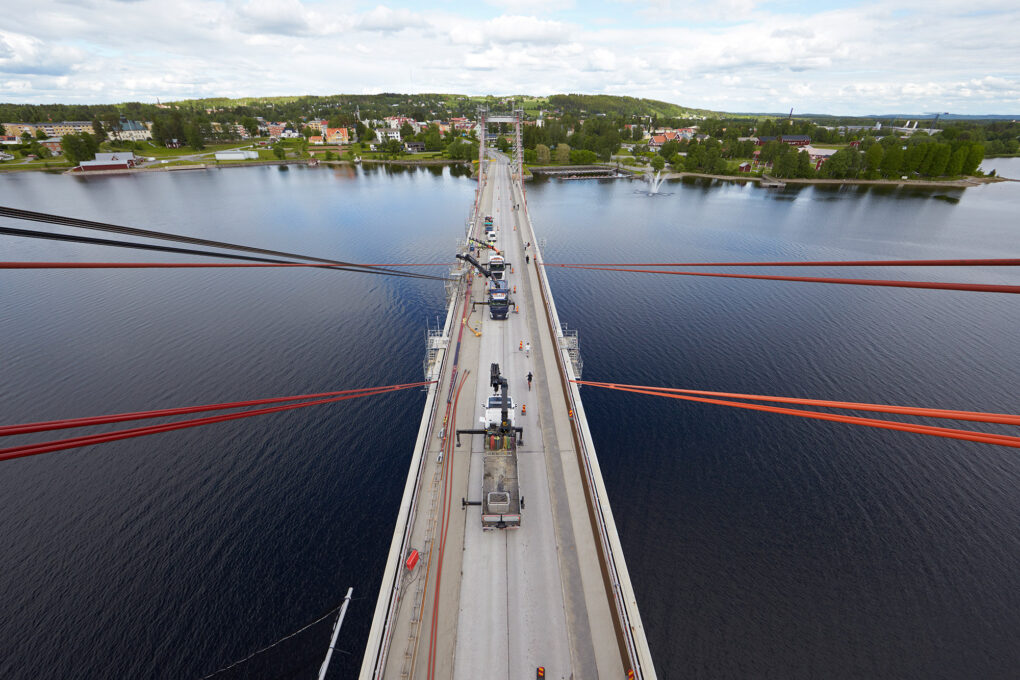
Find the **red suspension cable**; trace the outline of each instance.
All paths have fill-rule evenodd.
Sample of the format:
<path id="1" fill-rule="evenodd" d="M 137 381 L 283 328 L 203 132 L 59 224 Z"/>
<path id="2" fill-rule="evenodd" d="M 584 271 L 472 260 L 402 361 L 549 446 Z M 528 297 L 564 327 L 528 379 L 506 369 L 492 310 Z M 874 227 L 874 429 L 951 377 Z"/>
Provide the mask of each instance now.
<path id="1" fill-rule="evenodd" d="M 111 415 L 65 419 L 6 426 L 0 426 L 0 437 L 61 429 L 91 426 L 170 416 L 263 405 L 360 393 L 370 394 L 382 389 L 416 387 L 430 384 L 426 382 L 414 383 L 299 395 L 186 407 L 124 413 Z"/>
<path id="2" fill-rule="evenodd" d="M 891 287 L 963 291 L 971 292 L 1020 293 L 1020 285 L 1005 285 L 933 282 L 859 279 L 845 278 L 803 277 L 700 272 L 625 268 L 621 267 L 604 267 L 580 265 L 555 265 L 566 268 L 599 271 L 612 271 L 706 277 L 784 281 Z"/>
<path id="3" fill-rule="evenodd" d="M 169 263 L 147 262 L 9 262 L 0 262 L 0 269 L 143 269 L 166 268 L 282 268 L 290 267 L 319 268 L 329 268 L 330 265 L 307 263 Z M 402 263 L 384 264 L 372 263 L 351 265 L 359 267 L 424 267 L 449 266 L 449 263 Z"/>
<path id="4" fill-rule="evenodd" d="M 1020 437 L 977 432 L 948 428 L 896 422 L 877 419 L 784 408 L 764 405 L 730 401 L 692 396 L 642 388 L 607 384 L 592 385 L 615 390 L 725 406 L 782 414 L 827 421 L 854 424 L 878 428 L 916 433 L 947 438 L 1020 448 Z"/>
<path id="5" fill-rule="evenodd" d="M 137 437 L 239 419 L 363 397 L 393 392 L 428 383 L 419 383 L 384 387 L 362 392 L 306 402 L 207 417 L 98 434 L 0 449 L 0 461 L 7 460 L 67 449 Z"/>

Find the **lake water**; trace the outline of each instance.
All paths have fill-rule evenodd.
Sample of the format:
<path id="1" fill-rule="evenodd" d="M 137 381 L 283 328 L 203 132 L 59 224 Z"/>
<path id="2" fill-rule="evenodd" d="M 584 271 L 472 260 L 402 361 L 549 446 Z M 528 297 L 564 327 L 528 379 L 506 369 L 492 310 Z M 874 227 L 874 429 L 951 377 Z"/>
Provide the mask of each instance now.
<path id="1" fill-rule="evenodd" d="M 1020 461 L 1015 450 L 583 388 L 585 404 L 659 675 L 664 678 L 1014 678 L 1020 663 L 1020 493 Z M 330 678 L 356 676 L 423 403 L 422 392 L 407 392 L 13 461 L 0 465 L 0 678 L 203 677 L 317 618 L 356 588 Z M 0 424 L 419 381 L 425 324 L 444 312 L 441 283 L 325 271 L 259 270 L 0 272 Z M 1018 413 L 1020 300 L 1003 295 L 550 270 L 561 318 L 580 333 L 585 378 L 642 384 Z M 1020 183 L 951 191 L 808 187 L 781 192 L 700 179 L 663 185 L 664 196 L 648 197 L 632 182 L 541 182 L 528 187 L 529 206 L 551 262 L 1017 257 L 1020 252 Z M 262 168 L 80 179 L 36 174 L 0 176 L 0 204 L 355 261 L 447 261 L 473 199 L 474 182 L 445 170 Z M 327 623 L 220 677 L 312 677 L 329 640 Z M 178 260 L 182 257 L 4 238 L 2 260 Z M 823 268 L 818 275 L 1019 283 L 1012 269 L 873 269 L 857 272 Z M 1020 178 L 1020 159 L 1000 159 L 999 174 Z"/>

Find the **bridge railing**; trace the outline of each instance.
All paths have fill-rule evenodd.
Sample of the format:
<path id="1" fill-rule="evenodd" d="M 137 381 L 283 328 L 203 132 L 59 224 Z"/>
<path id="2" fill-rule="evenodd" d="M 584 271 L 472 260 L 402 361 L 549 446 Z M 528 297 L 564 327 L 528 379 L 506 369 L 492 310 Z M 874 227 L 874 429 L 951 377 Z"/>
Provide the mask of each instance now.
<path id="1" fill-rule="evenodd" d="M 437 415 L 442 385 L 437 382 L 429 387 L 423 419 L 419 430 L 391 544 L 358 680 L 371 680 L 383 676 L 389 652 L 395 615 L 401 596 L 403 558 L 409 551 L 421 484 L 426 464 L 431 432 Z M 450 355 L 450 343 L 458 301 L 465 292 L 466 279 L 461 279 L 454 294 L 448 301 L 447 313 L 437 352 L 428 380 L 438 380 L 442 375 Z M 468 223 L 468 232 L 478 220 L 478 197 Z"/>
<path id="2" fill-rule="evenodd" d="M 573 437 L 583 471 L 590 516 L 599 537 L 600 561 L 607 584 L 607 595 L 613 603 L 616 614 L 615 626 L 622 653 L 634 678 L 652 680 L 657 678 L 626 564 L 606 490 L 577 385 L 571 381 L 577 378 L 562 343 L 562 328 L 542 262 L 543 258 L 529 215 L 522 185 L 514 182 L 513 186 L 525 208 L 521 213 L 535 251 L 535 259 L 541 294 L 547 310 L 547 321 L 557 349 L 556 357 L 572 417 L 571 426 Z"/>

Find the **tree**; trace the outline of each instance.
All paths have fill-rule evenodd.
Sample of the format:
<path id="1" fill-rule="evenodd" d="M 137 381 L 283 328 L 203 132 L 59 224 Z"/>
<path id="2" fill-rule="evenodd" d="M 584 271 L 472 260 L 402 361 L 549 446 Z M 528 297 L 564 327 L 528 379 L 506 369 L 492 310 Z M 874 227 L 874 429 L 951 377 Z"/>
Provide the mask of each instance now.
<path id="1" fill-rule="evenodd" d="M 550 161 L 550 148 L 544 144 L 538 144 L 535 146 L 536 158 L 536 163 L 540 165 L 547 165 Z"/>
<path id="2" fill-rule="evenodd" d="M 286 157 L 286 149 L 281 143 L 277 142 L 277 143 L 273 145 L 272 150 L 276 158 L 282 160 Z"/>
<path id="3" fill-rule="evenodd" d="M 370 143 L 376 141 L 377 137 L 375 130 L 370 128 L 366 128 L 365 132 L 363 137 L 359 137 L 359 141 Z"/>
<path id="4" fill-rule="evenodd" d="M 62 139 L 63 154 L 68 160 L 77 165 L 86 160 L 91 160 L 95 155 L 99 147 L 99 143 L 93 136 L 86 133 L 76 134 L 64 135 Z"/>
<path id="5" fill-rule="evenodd" d="M 666 163 L 664 158 L 660 155 L 656 155 L 651 158 L 650 163 L 653 170 L 660 171 L 665 167 Z"/>
<path id="6" fill-rule="evenodd" d="M 565 143 L 561 143 L 556 146 L 556 163 L 561 164 L 569 164 L 571 147 Z"/>
<path id="7" fill-rule="evenodd" d="M 871 144 L 865 153 L 865 162 L 869 177 L 874 178 L 878 176 L 884 154 L 883 147 L 879 144 Z"/>
<path id="8" fill-rule="evenodd" d="M 680 149 L 678 142 L 670 140 L 664 143 L 661 147 L 658 152 L 664 159 L 670 158 L 677 153 Z"/>
<path id="9" fill-rule="evenodd" d="M 304 138 L 307 140 L 316 133 L 311 126 L 306 125 L 301 131 Z"/>
<path id="10" fill-rule="evenodd" d="M 814 166 L 807 151 L 799 151 L 796 155 L 796 176 L 800 178 L 808 178 L 814 175 Z"/>
<path id="11" fill-rule="evenodd" d="M 964 145 L 957 149 L 952 155 L 945 171 L 945 174 L 951 176 L 956 176 L 961 174 L 968 155 L 969 145 Z"/>
<path id="12" fill-rule="evenodd" d="M 478 157 L 478 145 L 469 142 L 465 140 L 458 140 L 449 145 L 446 150 L 448 157 L 455 160 L 459 160 L 470 161 Z"/>
<path id="13" fill-rule="evenodd" d="M 570 163 L 577 165 L 589 165 L 595 163 L 598 159 L 597 153 L 586 149 L 575 149 L 570 152 Z"/>
<path id="14" fill-rule="evenodd" d="M 985 151 L 984 146 L 980 144 L 973 144 L 968 151 L 967 157 L 962 167 L 962 174 L 967 175 L 974 175 L 983 160 Z"/>
<path id="15" fill-rule="evenodd" d="M 48 138 L 48 136 L 44 129 L 40 127 L 36 130 L 35 135 L 36 140 L 44 140 Z"/>
<path id="16" fill-rule="evenodd" d="M 885 177 L 891 179 L 898 177 L 901 173 L 904 161 L 904 154 L 899 142 L 887 148 L 880 164 L 881 173 Z"/>
<path id="17" fill-rule="evenodd" d="M 943 176 L 952 154 L 951 146 L 948 144 L 938 143 L 936 147 L 935 151 L 930 154 L 930 159 L 926 164 L 926 170 L 923 174 L 934 177 Z"/>
<path id="18" fill-rule="evenodd" d="M 96 138 L 100 143 L 106 140 L 107 136 L 102 123 L 97 116 L 92 122 L 93 133 Z"/>
<path id="19" fill-rule="evenodd" d="M 204 139 L 201 129 L 197 124 L 191 124 L 186 129 L 186 138 L 188 146 L 192 147 L 193 149 L 200 150 L 205 148 Z"/>
<path id="20" fill-rule="evenodd" d="M 245 129 L 251 137 L 257 136 L 258 130 L 258 121 L 254 118 L 250 116 L 246 116 L 241 119 L 240 123 Z"/>
<path id="21" fill-rule="evenodd" d="M 401 125 L 400 130 L 401 138 L 406 140 L 414 136 L 415 132 L 413 126 L 406 122 Z"/>
<path id="22" fill-rule="evenodd" d="M 785 178 L 795 177 L 797 169 L 797 160 L 794 153 L 786 153 L 779 156 L 775 162 L 773 168 L 773 174 L 778 177 Z"/>

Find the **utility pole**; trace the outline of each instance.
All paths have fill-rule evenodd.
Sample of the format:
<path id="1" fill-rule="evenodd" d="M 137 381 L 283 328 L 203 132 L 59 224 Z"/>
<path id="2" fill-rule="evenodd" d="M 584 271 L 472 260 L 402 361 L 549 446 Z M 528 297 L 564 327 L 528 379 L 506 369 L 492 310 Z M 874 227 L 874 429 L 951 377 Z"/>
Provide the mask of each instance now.
<path id="1" fill-rule="evenodd" d="M 338 618 L 334 628 L 330 645 L 323 663 L 319 671 L 318 680 L 325 680 L 328 669 L 333 652 L 336 645 L 339 632 L 349 603 L 352 596 L 353 587 L 350 587 L 342 604 Z"/>

